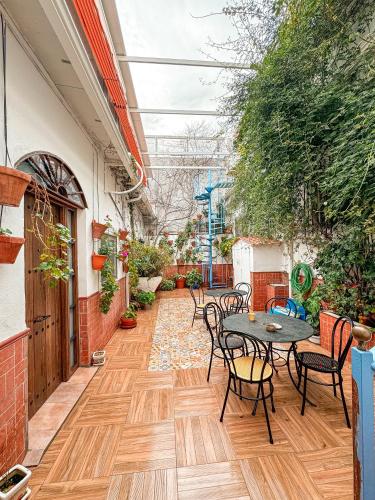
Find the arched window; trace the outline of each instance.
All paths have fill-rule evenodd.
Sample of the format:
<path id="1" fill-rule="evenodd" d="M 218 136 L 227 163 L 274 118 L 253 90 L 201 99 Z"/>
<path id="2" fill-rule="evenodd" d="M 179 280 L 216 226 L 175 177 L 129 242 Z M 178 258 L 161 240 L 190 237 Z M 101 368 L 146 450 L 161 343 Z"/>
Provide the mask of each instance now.
<path id="1" fill-rule="evenodd" d="M 82 190 L 75 176 L 68 166 L 60 159 L 47 153 L 34 153 L 18 161 L 17 167 L 18 169 L 27 173 L 31 174 L 35 181 L 43 186 L 56 197 L 69 202 L 80 208 L 87 208 L 87 204 Z"/>

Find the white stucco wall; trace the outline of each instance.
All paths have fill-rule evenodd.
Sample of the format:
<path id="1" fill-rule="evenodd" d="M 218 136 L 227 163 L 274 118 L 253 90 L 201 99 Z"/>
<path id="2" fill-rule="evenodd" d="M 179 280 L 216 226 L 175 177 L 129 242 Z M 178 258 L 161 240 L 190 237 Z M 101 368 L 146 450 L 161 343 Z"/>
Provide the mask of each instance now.
<path id="1" fill-rule="evenodd" d="M 114 227 L 118 229 L 125 226 L 113 202 L 105 190 L 116 190 L 114 178 L 108 171 L 104 172 L 103 154 L 95 148 L 92 142 L 42 76 L 9 30 L 8 29 L 7 46 L 7 97 L 8 119 L 8 146 L 10 159 L 13 165 L 21 158 L 33 152 L 40 151 L 47 152 L 60 158 L 69 166 L 78 179 L 86 198 L 88 209 L 78 211 L 78 243 L 79 296 L 87 296 L 99 290 L 99 274 L 91 269 L 91 257 L 93 246 L 91 231 L 91 223 L 93 218 L 102 222 L 107 213 L 112 219 Z M 25 329 L 24 254 L 22 249 L 14 265 L 0 265 L 0 341 Z M 14 236 L 22 236 L 24 232 L 24 211 L 23 204 L 18 208 L 4 207 L 2 226 L 11 229 Z M 4 141 L 2 137 L 0 149 L 1 162 L 4 162 Z M 122 203 L 118 199 L 118 205 L 120 212 Z M 120 265 L 118 275 L 122 276 Z M 1 127 L 4 120 L 1 115 Z M 143 228 L 137 228 L 140 233 Z"/>

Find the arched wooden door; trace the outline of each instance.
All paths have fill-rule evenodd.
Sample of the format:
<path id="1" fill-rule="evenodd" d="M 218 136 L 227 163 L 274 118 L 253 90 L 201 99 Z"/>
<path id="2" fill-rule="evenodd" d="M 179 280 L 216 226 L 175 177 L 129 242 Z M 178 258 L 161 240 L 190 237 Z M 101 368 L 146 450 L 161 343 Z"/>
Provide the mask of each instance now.
<path id="1" fill-rule="evenodd" d="M 79 337 L 77 301 L 77 267 L 76 250 L 77 236 L 76 223 L 78 207 L 77 193 L 82 196 L 82 205 L 84 201 L 83 195 L 78 191 L 77 185 L 71 186 L 74 175 L 62 169 L 68 168 L 58 160 L 46 155 L 34 155 L 22 163 L 19 168 L 34 174 L 35 181 L 43 184 L 48 189 L 52 210 L 54 223 L 61 223 L 69 228 L 73 239 L 68 250 L 69 265 L 71 272 L 69 282 L 61 282 L 55 287 L 50 287 L 42 271 L 36 269 L 40 262 L 40 255 L 44 248 L 41 242 L 30 229 L 32 225 L 31 221 L 35 199 L 32 187 L 25 195 L 24 211 L 25 233 L 25 284 L 26 306 L 26 323 L 30 331 L 28 339 L 28 354 L 29 358 L 28 375 L 28 410 L 30 419 L 62 381 L 68 380 L 79 364 Z M 40 232 L 46 231 L 44 225 L 40 223 Z M 69 197 L 69 193 L 75 197 L 73 202 Z M 44 172 L 48 177 L 48 183 L 43 176 Z M 56 179 L 56 185 L 51 183 L 51 179 Z M 60 183 L 65 179 L 66 184 Z"/>

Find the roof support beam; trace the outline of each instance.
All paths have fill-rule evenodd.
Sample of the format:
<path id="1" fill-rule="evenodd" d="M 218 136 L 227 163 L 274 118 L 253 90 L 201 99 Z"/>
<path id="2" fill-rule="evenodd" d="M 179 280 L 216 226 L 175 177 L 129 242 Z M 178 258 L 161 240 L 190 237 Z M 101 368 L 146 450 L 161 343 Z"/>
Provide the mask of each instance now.
<path id="1" fill-rule="evenodd" d="M 174 65 L 177 66 L 186 66 L 214 68 L 237 69 L 252 69 L 248 64 L 237 63 L 233 62 L 211 61 L 181 59 L 167 58 L 145 57 L 136 56 L 118 55 L 117 58 L 119 62 L 125 62 L 149 64 Z"/>
<path id="2" fill-rule="evenodd" d="M 177 140 L 199 140 L 214 141 L 223 140 L 223 136 L 222 135 L 215 137 L 198 136 L 170 135 L 145 135 L 146 140 L 147 139 L 156 139 Z"/>
<path id="3" fill-rule="evenodd" d="M 192 110 L 170 109 L 163 109 L 137 108 L 129 108 L 130 113 L 151 114 L 163 114 L 186 115 L 196 115 L 219 116 L 230 116 L 214 110 Z"/>
<path id="4" fill-rule="evenodd" d="M 176 166 L 177 165 L 173 166 L 148 166 L 147 168 L 154 170 L 225 170 L 225 167 L 215 166 L 195 166 L 197 165 L 189 166 L 180 166 L 182 165 Z"/>
<path id="5" fill-rule="evenodd" d="M 229 156 L 229 153 L 193 153 L 195 152 L 187 153 L 153 153 L 146 151 L 140 153 L 143 155 L 147 155 L 151 157 L 206 157 L 222 159 Z"/>

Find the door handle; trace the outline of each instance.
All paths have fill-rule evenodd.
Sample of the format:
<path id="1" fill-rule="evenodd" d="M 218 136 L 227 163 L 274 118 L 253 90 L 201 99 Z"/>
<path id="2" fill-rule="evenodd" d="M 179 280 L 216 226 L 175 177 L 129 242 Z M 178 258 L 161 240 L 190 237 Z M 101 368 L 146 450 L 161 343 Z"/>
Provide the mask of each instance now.
<path id="1" fill-rule="evenodd" d="M 43 316 L 39 316 L 35 318 L 34 317 L 33 323 L 36 323 L 41 322 L 45 320 L 50 317 L 52 316 L 50 315 L 45 315 Z"/>

